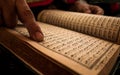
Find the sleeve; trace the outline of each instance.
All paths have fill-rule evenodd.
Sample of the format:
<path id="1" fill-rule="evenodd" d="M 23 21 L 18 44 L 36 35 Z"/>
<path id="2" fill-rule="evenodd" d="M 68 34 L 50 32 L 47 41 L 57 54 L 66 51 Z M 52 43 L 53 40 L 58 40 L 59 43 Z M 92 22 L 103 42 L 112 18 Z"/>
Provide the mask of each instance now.
<path id="1" fill-rule="evenodd" d="M 53 1 L 54 0 L 26 0 L 29 6 L 31 7 L 44 6 L 51 4 Z"/>

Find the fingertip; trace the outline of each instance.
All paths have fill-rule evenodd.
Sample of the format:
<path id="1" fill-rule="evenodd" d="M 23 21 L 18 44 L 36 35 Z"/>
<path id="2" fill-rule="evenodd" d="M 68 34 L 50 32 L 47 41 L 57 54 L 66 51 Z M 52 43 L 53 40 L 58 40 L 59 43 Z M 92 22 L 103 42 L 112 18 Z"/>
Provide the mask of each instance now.
<path id="1" fill-rule="evenodd" d="M 100 9 L 101 10 L 98 10 L 96 14 L 100 15 L 104 15 L 104 10 Z"/>
<path id="2" fill-rule="evenodd" d="M 83 13 L 88 13 L 88 14 L 92 13 L 89 7 L 87 7 L 83 9 Z"/>
<path id="3" fill-rule="evenodd" d="M 30 35 L 30 38 L 36 41 L 40 42 L 44 40 L 44 36 L 45 35 L 41 34 L 41 32 L 37 32 L 32 35 Z"/>
<path id="4" fill-rule="evenodd" d="M 36 32 L 36 41 L 40 41 L 38 42 L 43 41 L 44 37 L 43 34 L 39 33 L 41 32 Z"/>
<path id="5" fill-rule="evenodd" d="M 30 35 L 30 38 L 34 40 L 39 42 L 43 40 L 44 38 L 44 34 L 43 34 L 39 25 L 39 23 L 37 23 L 36 21 L 30 24 L 27 24 L 25 25 L 27 28 Z"/>
<path id="6" fill-rule="evenodd" d="M 91 14 L 91 11 L 89 10 L 83 12 L 86 13 Z"/>

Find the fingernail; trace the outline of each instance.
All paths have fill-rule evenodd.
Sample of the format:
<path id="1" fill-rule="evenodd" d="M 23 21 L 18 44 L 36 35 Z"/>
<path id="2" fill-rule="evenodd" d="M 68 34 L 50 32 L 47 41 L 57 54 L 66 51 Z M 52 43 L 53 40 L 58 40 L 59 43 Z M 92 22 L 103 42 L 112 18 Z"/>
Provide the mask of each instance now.
<path id="1" fill-rule="evenodd" d="M 37 42 L 38 41 L 40 41 L 38 42 L 43 41 L 43 37 L 44 37 L 40 32 L 36 32 L 36 36 L 35 34 L 36 38 L 35 36 Z"/>

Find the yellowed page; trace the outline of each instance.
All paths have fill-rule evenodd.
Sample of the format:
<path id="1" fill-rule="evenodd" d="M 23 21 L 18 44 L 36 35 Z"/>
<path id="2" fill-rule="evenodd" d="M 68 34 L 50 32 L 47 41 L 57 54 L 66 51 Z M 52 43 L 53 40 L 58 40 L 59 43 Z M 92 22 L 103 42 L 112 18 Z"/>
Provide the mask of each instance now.
<path id="1" fill-rule="evenodd" d="M 49 64 L 50 63 L 46 62 L 43 60 L 48 60 L 56 65 L 56 64 L 62 68 L 65 72 L 67 71 L 71 74 L 93 75 L 108 75 L 110 72 L 119 54 L 119 48 L 120 46 L 116 44 L 100 39 L 90 36 L 80 33 L 66 29 L 43 23 L 40 23 L 40 26 L 42 30 L 45 37 L 43 42 L 36 42 L 29 39 L 29 35 L 26 29 L 22 26 L 17 27 L 16 26 L 15 31 L 7 29 L 8 30 L 5 30 L 3 29 L 4 32 L 11 33 L 9 34 L 5 35 L 1 30 L 0 32 L 2 38 L 0 40 L 1 43 L 10 47 L 17 47 L 12 52 L 38 72 L 41 70 L 41 62 L 46 63 L 48 63 L 48 64 L 44 65 L 47 71 L 49 68 Z M 58 68 L 53 68 L 55 69 L 50 69 L 50 74 L 55 74 Z M 41 57 L 44 56 L 45 58 L 41 60 Z M 16 37 L 16 41 L 15 38 L 11 35 L 13 35 Z M 17 39 L 19 39 L 22 41 L 17 41 Z M 17 31 L 18 33 L 15 32 Z M 7 36 L 12 36 L 10 37 Z M 26 48 L 31 48 L 29 49 Z M 23 45 L 22 43 L 23 41 Z M 52 67 L 54 67 L 53 65 Z M 23 35 L 20 35 L 21 34 Z M 61 73 L 62 75 L 62 72 Z"/>
<path id="2" fill-rule="evenodd" d="M 119 40 L 120 23 L 120 18 L 107 16 L 98 15 L 88 14 L 83 13 L 71 12 L 66 11 L 54 10 L 45 10 L 41 12 L 38 16 L 38 21 L 39 21 L 55 25 L 70 29 L 77 31 L 94 36 L 107 40 L 114 42 L 118 42 Z"/>

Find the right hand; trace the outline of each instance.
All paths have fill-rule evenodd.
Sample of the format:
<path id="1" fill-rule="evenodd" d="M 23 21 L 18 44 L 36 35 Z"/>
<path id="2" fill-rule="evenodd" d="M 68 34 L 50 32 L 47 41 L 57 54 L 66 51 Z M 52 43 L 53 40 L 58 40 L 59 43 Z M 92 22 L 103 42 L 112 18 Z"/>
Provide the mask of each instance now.
<path id="1" fill-rule="evenodd" d="M 26 0 L 0 0 L 0 26 L 4 25 L 5 26 L 10 28 L 14 28 L 17 24 L 18 19 L 25 25 L 28 30 L 29 33 L 31 38 L 36 41 L 42 41 L 44 37 L 44 36 L 37 22 L 36 21 L 34 16 L 32 12 L 26 2 Z"/>

